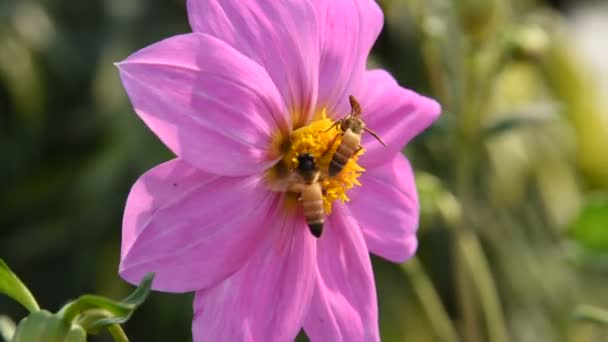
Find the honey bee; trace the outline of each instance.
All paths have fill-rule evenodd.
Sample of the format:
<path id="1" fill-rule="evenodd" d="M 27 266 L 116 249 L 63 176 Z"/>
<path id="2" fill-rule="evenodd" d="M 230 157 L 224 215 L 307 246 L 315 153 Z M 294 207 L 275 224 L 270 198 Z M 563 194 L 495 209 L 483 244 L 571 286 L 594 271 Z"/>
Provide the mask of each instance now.
<path id="1" fill-rule="evenodd" d="M 323 195 L 323 191 L 320 181 L 320 172 L 317 167 L 313 154 L 304 153 L 297 156 L 298 164 L 295 171 L 300 179 L 291 186 L 289 190 L 299 193 L 299 200 L 302 204 L 305 217 L 310 231 L 315 237 L 319 238 L 323 232 L 324 218 Z"/>
<path id="2" fill-rule="evenodd" d="M 332 148 L 338 136 L 342 136 L 342 140 L 331 161 L 329 167 L 329 174 L 332 178 L 339 173 L 350 159 L 363 147 L 360 145 L 363 131 L 368 132 L 386 147 L 386 145 L 375 132 L 367 128 L 361 117 L 362 110 L 360 105 L 356 99 L 351 95 L 349 99 L 351 107 L 351 113 L 334 123 L 327 131 L 336 126 L 339 127 L 340 132 L 332 142 L 329 147 L 328 152 Z"/>

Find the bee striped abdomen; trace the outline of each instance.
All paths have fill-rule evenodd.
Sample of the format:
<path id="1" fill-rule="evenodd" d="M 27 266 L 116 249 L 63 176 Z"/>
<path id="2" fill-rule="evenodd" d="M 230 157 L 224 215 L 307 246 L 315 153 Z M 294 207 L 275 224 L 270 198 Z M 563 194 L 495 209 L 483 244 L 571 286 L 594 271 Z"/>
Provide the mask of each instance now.
<path id="1" fill-rule="evenodd" d="M 329 175 L 332 177 L 338 174 L 344 167 L 347 163 L 353 156 L 358 148 L 361 140 L 360 134 L 353 133 L 350 129 L 343 134 L 342 141 L 339 146 L 331 160 L 329 168 Z"/>
<path id="2" fill-rule="evenodd" d="M 320 224 L 322 230 L 322 226 L 324 222 L 324 217 L 323 200 L 318 200 L 316 201 L 312 201 L 303 204 L 304 214 L 306 218 L 308 225 L 312 229 L 314 224 Z"/>
<path id="3" fill-rule="evenodd" d="M 341 145 L 336 152 L 333 157 L 330 163 L 329 172 L 330 176 L 334 176 L 338 174 L 344 167 L 350 158 L 351 158 L 354 151 L 343 145 Z"/>
<path id="4" fill-rule="evenodd" d="M 302 194 L 302 204 L 303 212 L 310 230 L 315 237 L 320 237 L 323 230 L 324 218 L 324 211 L 322 195 L 322 187 L 317 183 L 307 185 Z"/>
<path id="5" fill-rule="evenodd" d="M 303 206 L 304 212 L 306 216 L 312 219 L 315 218 L 323 217 L 323 201 L 324 200 L 320 199 L 318 200 L 314 200 L 303 202 Z"/>

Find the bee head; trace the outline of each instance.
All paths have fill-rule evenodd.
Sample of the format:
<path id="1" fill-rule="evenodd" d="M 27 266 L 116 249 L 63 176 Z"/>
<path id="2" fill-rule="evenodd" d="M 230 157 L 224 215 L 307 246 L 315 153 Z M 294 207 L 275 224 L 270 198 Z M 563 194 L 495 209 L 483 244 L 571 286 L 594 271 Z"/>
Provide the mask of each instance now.
<path id="1" fill-rule="evenodd" d="M 316 165 L 315 160 L 313 155 L 308 153 L 303 153 L 297 156 L 298 164 L 297 169 L 301 172 L 311 172 L 315 170 L 316 169 Z"/>
<path id="2" fill-rule="evenodd" d="M 351 115 L 348 116 L 342 120 L 341 124 L 340 124 L 342 132 L 344 132 L 348 129 L 349 129 L 355 133 L 360 134 L 363 129 L 363 122 L 359 117 Z"/>

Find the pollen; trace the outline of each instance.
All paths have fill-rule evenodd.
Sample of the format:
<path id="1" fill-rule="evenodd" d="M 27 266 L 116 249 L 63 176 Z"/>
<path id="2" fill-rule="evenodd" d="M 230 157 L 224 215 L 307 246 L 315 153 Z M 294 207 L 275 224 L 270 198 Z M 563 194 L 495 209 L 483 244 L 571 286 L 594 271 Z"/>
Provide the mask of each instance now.
<path id="1" fill-rule="evenodd" d="M 320 172 L 320 181 L 323 192 L 323 204 L 325 213 L 330 214 L 332 210 L 333 201 L 339 200 L 343 203 L 350 200 L 346 193 L 355 186 L 362 186 L 358 179 L 366 170 L 357 164 L 358 157 L 364 153 L 364 149 L 359 149 L 357 153 L 348 161 L 337 175 L 330 177 L 328 172 L 330 163 L 342 140 L 342 133 L 333 120 L 327 117 L 325 109 L 319 114 L 319 119 L 292 132 L 289 138 L 289 148 L 286 148 L 281 161 L 270 173 L 273 178 L 280 177 L 287 179 L 289 173 L 296 169 L 298 165 L 297 157 L 301 154 L 313 154 L 316 165 Z"/>

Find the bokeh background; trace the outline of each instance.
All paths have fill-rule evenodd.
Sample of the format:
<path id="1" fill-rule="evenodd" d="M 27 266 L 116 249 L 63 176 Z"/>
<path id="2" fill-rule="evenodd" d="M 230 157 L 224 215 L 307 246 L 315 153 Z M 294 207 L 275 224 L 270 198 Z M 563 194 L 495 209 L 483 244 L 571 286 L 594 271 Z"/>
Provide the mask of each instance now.
<path id="1" fill-rule="evenodd" d="M 406 86 L 439 99 L 445 110 L 440 120 L 404 150 L 416 169 L 422 207 L 419 254 L 405 265 L 394 265 L 374 257 L 383 341 L 466 341 L 471 342 L 608 341 L 608 330 L 598 324 L 572 320 L 573 313 L 580 303 L 608 308 L 608 89 L 608 1 L 456 0 L 383 0 L 386 25 L 374 49 L 370 65 L 388 68 Z M 173 156 L 151 133 L 131 110 L 113 63 L 162 38 L 189 31 L 184 0 L 0 0 L 0 255 L 27 284 L 43 307 L 55 311 L 69 299 L 88 292 L 120 299 L 133 289 L 117 276 L 122 211 L 130 187 L 141 173 Z M 154 293 L 124 328 L 133 341 L 190 341 L 191 296 Z M 27 312 L 6 297 L 0 297 L 0 312 L 18 322 Z M 103 334 L 90 340 L 109 341 Z"/>

